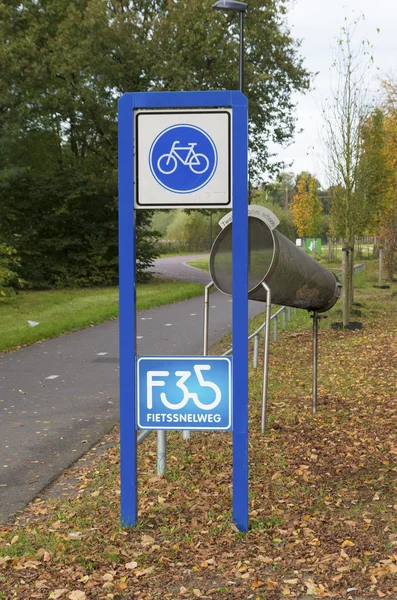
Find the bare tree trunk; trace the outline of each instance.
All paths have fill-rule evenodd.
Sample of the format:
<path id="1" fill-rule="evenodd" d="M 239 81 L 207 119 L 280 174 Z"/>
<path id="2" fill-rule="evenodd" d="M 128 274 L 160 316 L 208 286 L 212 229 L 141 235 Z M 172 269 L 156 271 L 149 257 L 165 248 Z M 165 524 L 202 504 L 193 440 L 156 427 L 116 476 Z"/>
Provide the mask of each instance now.
<path id="1" fill-rule="evenodd" d="M 348 326 L 350 323 L 350 318 L 354 294 L 353 273 L 354 247 L 349 243 L 345 241 L 344 246 L 342 249 L 342 280 L 343 284 L 342 291 L 342 302 L 343 322 L 343 326 Z"/>
<path id="2" fill-rule="evenodd" d="M 369 62 L 366 47 L 367 41 L 363 40 L 355 47 L 354 35 L 358 21 L 343 27 L 338 42 L 338 47 L 334 63 L 335 83 L 332 87 L 330 107 L 323 111 L 325 121 L 329 168 L 328 176 L 333 188 L 331 213 L 333 230 L 342 233 L 344 246 L 342 254 L 343 275 L 343 322 L 346 327 L 350 322 L 350 312 L 354 295 L 353 268 L 355 236 L 363 232 L 371 215 L 368 199 L 373 197 L 361 192 L 368 187 L 370 179 L 368 170 L 364 169 L 365 162 L 361 162 L 362 158 L 363 124 L 367 123 L 369 112 L 367 95 L 369 88 L 367 76 Z"/>
<path id="3" fill-rule="evenodd" d="M 378 257 L 379 247 L 379 242 L 377 237 L 374 238 L 373 253 L 373 258 L 377 258 Z"/>
<path id="4" fill-rule="evenodd" d="M 349 292 L 348 289 L 350 284 L 348 274 L 348 262 L 349 264 L 348 255 L 348 248 L 343 246 L 342 251 L 342 304 L 343 322 L 343 326 L 347 326 L 350 321 L 349 304 L 348 300 L 349 296 Z"/>
<path id="5" fill-rule="evenodd" d="M 352 307 L 354 300 L 354 260 L 355 252 L 354 243 L 352 243 L 349 250 L 349 273 L 350 279 L 349 302 L 349 315 L 351 315 L 352 311 Z"/>

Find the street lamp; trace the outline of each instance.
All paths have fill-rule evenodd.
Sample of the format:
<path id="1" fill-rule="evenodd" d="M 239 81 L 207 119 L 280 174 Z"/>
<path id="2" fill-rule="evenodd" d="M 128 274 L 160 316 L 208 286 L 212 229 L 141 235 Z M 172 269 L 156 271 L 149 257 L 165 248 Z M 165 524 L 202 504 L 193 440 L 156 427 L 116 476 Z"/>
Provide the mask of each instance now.
<path id="1" fill-rule="evenodd" d="M 246 12 L 248 7 L 247 3 L 234 0 L 219 0 L 211 6 L 216 9 L 236 12 L 240 13 L 240 47 L 239 70 L 239 88 L 242 93 L 244 90 L 244 16 Z"/>

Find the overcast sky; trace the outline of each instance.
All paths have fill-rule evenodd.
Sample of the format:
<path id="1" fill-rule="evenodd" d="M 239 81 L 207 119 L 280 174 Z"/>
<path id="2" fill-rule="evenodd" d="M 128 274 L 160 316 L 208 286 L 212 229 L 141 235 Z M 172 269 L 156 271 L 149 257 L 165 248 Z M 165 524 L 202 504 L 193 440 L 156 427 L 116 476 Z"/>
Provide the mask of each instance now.
<path id="1" fill-rule="evenodd" d="M 294 37 L 302 40 L 301 53 L 305 60 L 306 68 L 310 71 L 319 73 L 314 80 L 314 88 L 305 95 L 296 95 L 298 123 L 297 129 L 303 129 L 303 133 L 297 133 L 293 144 L 286 149 L 274 148 L 280 158 L 293 164 L 290 170 L 296 173 L 306 170 L 316 175 L 322 183 L 326 183 L 322 156 L 323 152 L 319 136 L 321 121 L 321 108 L 330 91 L 330 69 L 334 54 L 332 49 L 344 23 L 345 15 L 350 22 L 357 16 L 364 14 L 365 18 L 357 31 L 357 42 L 365 38 L 373 44 L 374 65 L 378 68 L 373 72 L 372 85 L 375 91 L 382 76 L 393 74 L 397 77 L 397 0 L 295 0 L 288 15 L 288 23 Z"/>

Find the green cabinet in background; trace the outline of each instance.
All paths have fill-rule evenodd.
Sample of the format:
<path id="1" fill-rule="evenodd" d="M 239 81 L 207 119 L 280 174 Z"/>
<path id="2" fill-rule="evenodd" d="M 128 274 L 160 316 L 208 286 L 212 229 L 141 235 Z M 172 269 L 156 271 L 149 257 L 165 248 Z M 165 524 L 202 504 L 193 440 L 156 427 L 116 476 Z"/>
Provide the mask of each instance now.
<path id="1" fill-rule="evenodd" d="M 321 249 L 322 245 L 321 238 L 305 238 L 305 249 L 306 253 L 313 255 L 318 256 L 321 254 Z"/>

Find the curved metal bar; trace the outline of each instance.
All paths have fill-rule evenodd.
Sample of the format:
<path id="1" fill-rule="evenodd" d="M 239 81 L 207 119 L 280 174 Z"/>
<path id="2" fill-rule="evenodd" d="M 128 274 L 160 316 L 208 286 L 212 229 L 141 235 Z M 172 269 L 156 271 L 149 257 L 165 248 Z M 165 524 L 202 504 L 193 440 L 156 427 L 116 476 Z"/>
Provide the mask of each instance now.
<path id="1" fill-rule="evenodd" d="M 283 306 L 272 315 L 271 316 L 271 320 L 275 318 L 281 313 L 284 311 L 285 307 L 286 306 Z"/>
<path id="2" fill-rule="evenodd" d="M 252 339 L 262 331 L 266 326 L 266 319 L 263 324 L 255 331 L 248 337 L 249 342 Z M 271 314 L 270 320 L 277 318 L 278 314 L 280 314 L 285 308 L 286 307 L 281 307 L 281 308 L 272 315 Z"/>
<path id="3" fill-rule="evenodd" d="M 166 430 L 158 430 L 157 435 L 157 476 L 162 477 L 165 475 L 167 466 L 167 457 L 166 438 L 166 434 L 167 434 Z"/>
<path id="4" fill-rule="evenodd" d="M 312 382 L 312 413 L 315 414 L 317 413 L 318 396 L 318 389 L 317 385 L 318 381 L 318 330 L 319 316 L 318 311 L 314 311 L 312 316 L 313 320 L 313 359 Z"/>
<path id="5" fill-rule="evenodd" d="M 266 321 L 264 321 L 264 323 L 255 331 L 248 337 L 248 341 L 249 341 L 254 338 L 264 329 L 266 325 Z"/>
<path id="6" fill-rule="evenodd" d="M 203 354 L 204 356 L 208 355 L 208 343 L 209 321 L 209 290 L 214 286 L 214 282 L 212 281 L 205 286 L 204 295 L 204 307 L 203 330 Z M 182 439 L 185 441 L 189 440 L 191 436 L 191 432 L 188 430 L 183 430 Z"/>
<path id="7" fill-rule="evenodd" d="M 259 345 L 259 333 L 254 339 L 254 343 L 253 362 L 253 368 L 257 368 L 258 367 L 258 363 Z"/>
<path id="8" fill-rule="evenodd" d="M 249 341 L 256 337 L 262 330 L 266 328 L 266 318 L 264 322 L 264 323 L 256 330 L 251 334 L 249 335 L 248 340 Z M 274 319 L 284 310 L 285 310 L 285 307 L 282 307 L 274 313 L 270 318 L 270 321 Z M 231 348 L 221 355 L 226 356 L 232 353 L 232 348 Z M 267 310 L 266 313 L 267 315 Z"/>
<path id="9" fill-rule="evenodd" d="M 266 427 L 267 396 L 268 380 L 268 371 L 269 353 L 270 331 L 270 324 L 271 316 L 270 318 L 271 304 L 271 290 L 269 286 L 264 282 L 261 283 L 266 292 L 266 319 L 264 355 L 263 387 L 262 394 L 262 407 L 261 430 L 264 434 Z"/>
<path id="10" fill-rule="evenodd" d="M 205 286 L 204 297 L 204 320 L 203 343 L 203 354 L 205 357 L 208 353 L 208 341 L 209 319 L 209 290 L 214 286 L 214 282 L 212 281 Z"/>
<path id="11" fill-rule="evenodd" d="M 273 340 L 276 341 L 277 341 L 278 337 L 278 317 L 274 319 L 273 324 Z"/>
<path id="12" fill-rule="evenodd" d="M 153 430 L 143 430 L 145 431 L 141 431 L 137 438 L 137 443 L 138 445 L 142 443 L 152 432 L 153 434 Z"/>

